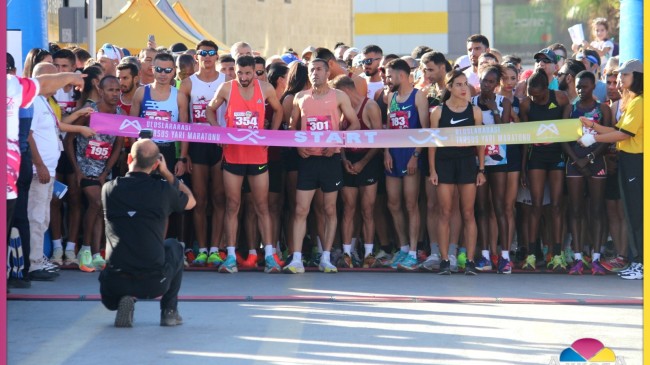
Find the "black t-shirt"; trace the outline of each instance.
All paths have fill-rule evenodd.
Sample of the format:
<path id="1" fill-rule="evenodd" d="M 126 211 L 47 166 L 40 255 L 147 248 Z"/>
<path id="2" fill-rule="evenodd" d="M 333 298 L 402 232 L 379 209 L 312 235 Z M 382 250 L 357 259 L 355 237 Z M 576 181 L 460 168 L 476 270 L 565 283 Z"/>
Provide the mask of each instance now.
<path id="1" fill-rule="evenodd" d="M 459 127 L 475 126 L 475 122 L 473 109 L 473 105 L 469 101 L 465 110 L 459 113 L 454 112 L 448 107 L 446 103 L 442 104 L 441 116 L 439 120 L 438 128 Z M 436 159 L 444 159 L 468 157 L 469 156 L 476 156 L 476 147 L 472 146 L 466 146 L 462 147 L 449 147 L 437 148 L 436 153 Z"/>
<path id="2" fill-rule="evenodd" d="M 189 199 L 187 195 L 165 181 L 154 178 L 145 173 L 137 172 L 130 172 L 124 177 L 120 177 L 105 184 L 102 189 L 102 202 L 105 214 L 107 243 L 113 245 L 113 251 L 110 258 L 110 264 L 114 267 L 130 273 L 141 273 L 161 270 L 165 262 L 165 256 L 163 243 L 167 218 L 172 212 L 183 212 Z"/>

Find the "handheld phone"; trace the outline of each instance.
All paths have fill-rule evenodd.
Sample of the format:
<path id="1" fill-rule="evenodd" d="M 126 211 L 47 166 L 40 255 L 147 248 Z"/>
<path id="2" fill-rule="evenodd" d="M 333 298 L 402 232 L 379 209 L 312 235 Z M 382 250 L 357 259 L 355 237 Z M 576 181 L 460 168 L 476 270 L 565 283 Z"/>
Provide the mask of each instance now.
<path id="1" fill-rule="evenodd" d="M 153 136 L 153 131 L 150 129 L 142 129 L 139 133 L 139 139 L 151 139 Z"/>
<path id="2" fill-rule="evenodd" d="M 155 43 L 155 36 L 152 34 L 151 33 L 148 37 L 148 42 L 152 42 Z"/>

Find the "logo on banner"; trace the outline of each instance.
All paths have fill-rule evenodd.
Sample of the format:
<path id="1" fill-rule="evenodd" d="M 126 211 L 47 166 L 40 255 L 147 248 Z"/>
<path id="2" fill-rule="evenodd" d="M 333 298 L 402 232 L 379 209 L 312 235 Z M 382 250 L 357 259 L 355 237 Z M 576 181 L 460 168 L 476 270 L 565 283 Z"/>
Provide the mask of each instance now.
<path id="1" fill-rule="evenodd" d="M 556 356 L 551 359 L 549 365 L 622 365 L 626 364 L 624 358 L 616 355 L 613 350 L 604 346 L 602 342 L 593 338 L 582 338 L 572 343 L 571 346 L 563 350 L 559 357 Z"/>
<path id="2" fill-rule="evenodd" d="M 254 144 L 258 144 L 258 140 L 262 140 L 267 138 L 259 135 L 259 130 L 243 129 L 238 129 L 238 132 L 244 132 L 248 133 L 245 136 L 241 137 L 237 137 L 230 133 L 227 133 L 228 137 L 229 137 L 233 140 L 239 142 L 246 141 L 246 140 Z"/>
<path id="3" fill-rule="evenodd" d="M 412 141 L 412 142 L 417 144 L 420 145 L 426 144 L 430 142 L 435 140 L 439 141 L 443 141 L 448 139 L 449 138 L 441 135 L 440 136 L 440 131 L 437 129 L 421 129 L 417 131 L 420 133 L 425 133 L 429 134 L 425 139 L 421 140 L 417 139 L 412 136 L 407 137 Z"/>
<path id="4" fill-rule="evenodd" d="M 127 119 L 124 119 L 124 120 L 120 126 L 119 128 L 120 132 L 122 130 L 128 129 L 126 128 L 133 127 L 138 133 L 140 132 L 142 128 L 138 120 L 135 120 L 131 121 Z"/>
<path id="5" fill-rule="evenodd" d="M 550 132 L 551 134 L 558 135 L 560 134 L 558 129 L 554 122 L 553 123 L 548 125 L 544 124 L 540 124 L 536 134 L 537 137 L 543 136 L 546 132 Z"/>

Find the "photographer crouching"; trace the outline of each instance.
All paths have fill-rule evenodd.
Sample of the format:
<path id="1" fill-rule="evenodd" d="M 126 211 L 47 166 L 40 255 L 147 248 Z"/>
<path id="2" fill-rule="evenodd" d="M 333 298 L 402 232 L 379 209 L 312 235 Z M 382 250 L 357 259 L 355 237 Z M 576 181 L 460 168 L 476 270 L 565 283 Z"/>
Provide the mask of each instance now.
<path id="1" fill-rule="evenodd" d="M 103 186 L 101 197 L 105 215 L 107 247 L 107 265 L 99 277 L 102 302 L 107 309 L 116 310 L 115 327 L 132 327 L 135 298 L 148 299 L 162 296 L 160 303 L 161 313 L 161 326 L 173 326 L 182 324 L 182 319 L 178 312 L 177 305 L 183 270 L 183 255 L 184 247 L 175 239 L 164 240 L 167 218 L 172 213 L 192 209 L 196 202 L 190 190 L 169 171 L 163 157 L 155 143 L 149 139 L 141 139 L 134 143 L 128 158 L 129 171 L 125 177 L 119 177 Z M 150 177 L 151 173 L 157 173 L 167 181 Z"/>

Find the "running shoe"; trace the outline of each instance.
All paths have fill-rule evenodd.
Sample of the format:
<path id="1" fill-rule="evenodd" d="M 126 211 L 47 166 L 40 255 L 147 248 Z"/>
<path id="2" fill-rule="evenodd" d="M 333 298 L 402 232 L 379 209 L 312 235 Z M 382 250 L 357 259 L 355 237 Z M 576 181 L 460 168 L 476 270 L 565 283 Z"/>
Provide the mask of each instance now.
<path id="1" fill-rule="evenodd" d="M 353 265 L 352 258 L 349 253 L 344 253 L 338 261 L 338 267 L 345 268 L 353 268 Z"/>
<path id="2" fill-rule="evenodd" d="M 527 248 L 522 246 L 518 246 L 515 251 L 514 254 L 514 262 L 519 263 L 521 263 L 525 261 L 528 255 L 527 254 Z"/>
<path id="3" fill-rule="evenodd" d="M 220 265 L 218 271 L 221 273 L 237 273 L 238 271 L 237 267 L 236 258 L 235 256 L 227 256 L 226 260 Z"/>
<path id="4" fill-rule="evenodd" d="M 249 254 L 247 258 L 239 265 L 242 269 L 253 269 L 257 268 L 257 264 L 258 256 L 253 254 Z"/>
<path id="5" fill-rule="evenodd" d="M 634 267 L 631 271 L 627 272 L 624 274 L 620 274 L 621 279 L 632 280 L 642 280 L 643 278 L 643 265 L 639 263 L 634 266 Z"/>
<path id="6" fill-rule="evenodd" d="M 563 250 L 563 255 L 566 263 L 569 264 L 573 263 L 574 253 L 571 247 L 566 247 L 564 251 Z"/>
<path id="7" fill-rule="evenodd" d="M 456 272 L 460 271 L 459 270 L 457 259 L 455 255 L 451 255 L 451 254 L 447 257 L 449 257 L 450 266 L 449 267 L 450 271 L 455 273 Z"/>
<path id="8" fill-rule="evenodd" d="M 309 260 L 306 261 L 307 266 L 312 267 L 318 267 L 318 266 L 320 263 L 322 255 L 322 253 L 316 252 L 314 254 L 313 252 Z"/>
<path id="9" fill-rule="evenodd" d="M 398 263 L 397 268 L 398 270 L 409 271 L 416 271 L 418 268 L 418 263 L 417 259 L 410 255 L 407 255 L 403 260 Z"/>
<path id="10" fill-rule="evenodd" d="M 92 272 L 96 271 L 92 264 L 92 255 L 90 250 L 80 250 L 78 253 L 77 259 L 79 263 L 79 267 L 81 271 L 88 272 Z"/>
<path id="11" fill-rule="evenodd" d="M 478 271 L 488 271 L 492 270 L 492 265 L 491 261 L 482 256 L 481 257 L 475 264 L 475 269 Z"/>
<path id="12" fill-rule="evenodd" d="M 440 264 L 440 270 L 438 274 L 441 275 L 451 275 L 450 265 L 450 261 L 448 260 L 442 260 Z"/>
<path id="13" fill-rule="evenodd" d="M 378 260 L 390 257 L 390 254 L 389 254 L 385 251 L 383 249 L 379 249 L 379 250 L 375 256 L 376 260 Z"/>
<path id="14" fill-rule="evenodd" d="M 192 262 L 192 266 L 198 266 L 202 267 L 207 265 L 206 264 L 208 259 L 208 255 L 207 251 L 201 251 L 195 258 Z M 212 252 L 211 256 L 216 253 L 217 252 Z M 217 255 L 218 257 L 218 252 Z"/>
<path id="15" fill-rule="evenodd" d="M 638 270 L 641 265 L 640 263 L 632 262 L 628 268 L 618 273 L 619 276 L 628 274 Z"/>
<path id="16" fill-rule="evenodd" d="M 278 265 L 282 267 L 284 266 L 285 262 L 281 260 L 278 254 L 274 252 L 273 257 Z"/>
<path id="17" fill-rule="evenodd" d="M 399 263 L 403 260 L 408 256 L 408 252 L 405 252 L 401 250 L 400 249 L 394 257 L 390 265 L 391 268 L 396 269 L 397 269 Z"/>
<path id="18" fill-rule="evenodd" d="M 374 267 L 376 261 L 376 257 L 371 253 L 364 258 L 362 267 L 365 268 L 370 268 Z"/>
<path id="19" fill-rule="evenodd" d="M 59 272 L 60 270 L 59 266 L 53 263 L 44 255 L 43 254 L 42 260 L 42 264 L 43 269 L 49 272 Z"/>
<path id="20" fill-rule="evenodd" d="M 61 266 L 63 263 L 63 249 L 62 247 L 58 247 L 53 249 L 52 257 L 50 259 L 51 262 L 56 265 Z"/>
<path id="21" fill-rule="evenodd" d="M 490 261 L 492 265 L 493 268 L 498 268 L 498 263 L 500 256 L 495 255 L 497 254 L 492 254 L 490 257 Z"/>
<path id="22" fill-rule="evenodd" d="M 282 270 L 281 266 L 279 265 L 273 256 L 266 256 L 265 259 L 265 268 L 264 272 L 267 273 L 280 273 Z"/>
<path id="23" fill-rule="evenodd" d="M 600 260 L 596 260 L 592 262 L 592 268 L 591 266 L 592 275 L 604 275 L 606 274 L 606 270 L 605 269 L 600 262 Z"/>
<path id="24" fill-rule="evenodd" d="M 97 254 L 93 256 L 92 260 L 92 264 L 95 269 L 100 271 L 104 269 L 106 265 L 106 261 L 104 259 L 100 254 Z"/>
<path id="25" fill-rule="evenodd" d="M 466 264 L 465 271 L 465 275 L 477 275 L 477 269 L 475 264 L 474 261 L 468 261 Z"/>
<path id="26" fill-rule="evenodd" d="M 583 254 L 582 256 L 582 260 L 585 268 L 591 268 L 591 264 L 592 260 L 590 256 Z"/>
<path id="27" fill-rule="evenodd" d="M 566 271 L 567 265 L 562 255 L 555 255 L 547 265 L 547 268 L 551 268 L 554 271 L 562 270 Z"/>
<path id="28" fill-rule="evenodd" d="M 536 256 L 533 254 L 527 256 L 522 266 L 522 269 L 525 270 L 536 270 Z"/>
<path id="29" fill-rule="evenodd" d="M 298 261 L 299 262 L 294 262 L 292 261 L 282 269 L 283 272 L 289 274 L 301 274 L 305 272 L 305 270 L 302 262 Z"/>
<path id="30" fill-rule="evenodd" d="M 357 252 L 355 251 L 353 251 L 351 255 L 352 259 L 352 263 L 354 268 L 358 268 L 362 266 L 362 262 Z"/>
<path id="31" fill-rule="evenodd" d="M 219 250 L 219 255 L 223 262 L 224 261 L 225 261 L 228 255 L 226 250 Z"/>
<path id="32" fill-rule="evenodd" d="M 422 250 L 418 250 L 417 253 L 417 261 L 420 263 L 425 261 L 428 257 L 426 253 L 426 251 Z"/>
<path id="33" fill-rule="evenodd" d="M 623 257 L 619 255 L 619 256 L 610 259 L 605 261 L 601 261 L 601 265 L 607 270 L 611 272 L 620 272 L 628 268 L 629 266 L 629 262 Z"/>
<path id="34" fill-rule="evenodd" d="M 419 269 L 429 271 L 438 270 L 440 267 L 441 260 L 439 255 L 437 254 L 432 254 L 426 258 L 425 261 L 420 264 L 419 265 Z"/>
<path id="35" fill-rule="evenodd" d="M 508 259 L 506 259 L 502 257 L 500 257 L 498 262 L 498 266 L 497 273 L 506 274 L 511 274 L 512 272 L 512 262 Z"/>
<path id="36" fill-rule="evenodd" d="M 222 263 L 223 265 L 223 260 L 220 255 L 218 251 L 213 251 L 207 258 L 207 265 L 210 267 L 219 267 Z M 205 263 L 204 265 L 201 266 L 205 266 Z"/>
<path id="37" fill-rule="evenodd" d="M 338 271 L 337 267 L 332 264 L 329 262 L 321 260 L 321 261 L 318 267 L 319 271 L 326 273 L 337 273 Z"/>
<path id="38" fill-rule="evenodd" d="M 574 262 L 569 271 L 569 275 L 573 275 L 577 274 L 582 275 L 583 273 L 584 268 L 584 264 L 582 260 Z"/>
<path id="39" fill-rule="evenodd" d="M 236 261 L 237 265 L 240 266 L 244 263 L 245 260 L 242 258 L 239 252 L 237 252 L 235 253 Z"/>
<path id="40" fill-rule="evenodd" d="M 190 266 L 190 262 L 191 264 L 194 260 L 196 258 L 192 249 L 186 249 L 184 255 L 184 266 L 186 267 Z"/>
<path id="41" fill-rule="evenodd" d="M 67 266 L 68 265 L 78 265 L 78 263 L 74 250 L 65 250 L 64 252 L 64 256 L 63 265 Z"/>
<path id="42" fill-rule="evenodd" d="M 463 248 L 463 250 L 459 252 L 457 259 L 457 264 L 458 268 L 463 269 L 464 269 L 467 262 L 467 255 L 465 250 Z"/>

